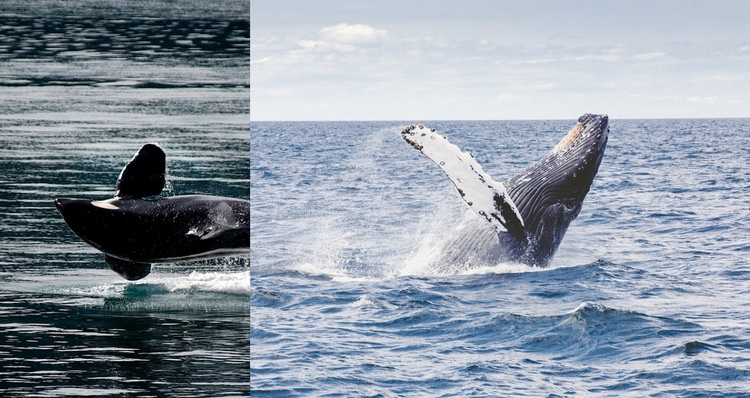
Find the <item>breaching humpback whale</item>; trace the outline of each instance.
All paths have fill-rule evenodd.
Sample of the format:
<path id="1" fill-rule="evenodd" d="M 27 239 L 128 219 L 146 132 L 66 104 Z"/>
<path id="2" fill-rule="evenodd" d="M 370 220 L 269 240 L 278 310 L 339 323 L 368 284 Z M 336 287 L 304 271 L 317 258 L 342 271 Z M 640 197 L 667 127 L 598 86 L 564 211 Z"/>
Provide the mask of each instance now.
<path id="1" fill-rule="evenodd" d="M 608 116 L 585 114 L 547 156 L 520 174 L 502 183 L 494 181 L 474 159 L 470 153 L 463 152 L 455 145 L 448 142 L 447 138 L 424 126 L 409 126 L 400 133 L 406 141 L 437 164 L 454 184 L 462 198 L 479 217 L 463 230 L 459 237 L 445 245 L 435 266 L 442 268 L 459 266 L 494 265 L 504 261 L 517 262 L 540 267 L 548 265 L 559 245 L 571 221 L 577 217 L 601 162 L 609 133 Z"/>
<path id="2" fill-rule="evenodd" d="M 165 184 L 165 154 L 157 144 L 145 144 L 123 169 L 117 181 L 115 198 L 100 200 L 57 198 L 54 203 L 70 229 L 85 242 L 104 253 L 106 261 L 110 268 L 128 280 L 139 280 L 150 273 L 152 263 L 164 263 L 213 258 L 249 253 L 249 235 L 250 201 L 223 197 L 200 195 L 191 195 L 157 198 L 147 198 L 160 194 Z"/>

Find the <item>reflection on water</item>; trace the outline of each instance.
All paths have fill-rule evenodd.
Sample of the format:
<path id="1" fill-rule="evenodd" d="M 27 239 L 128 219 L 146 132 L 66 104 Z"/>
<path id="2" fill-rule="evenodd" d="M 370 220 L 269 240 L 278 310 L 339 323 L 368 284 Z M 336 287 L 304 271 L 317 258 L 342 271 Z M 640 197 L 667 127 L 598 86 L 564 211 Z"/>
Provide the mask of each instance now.
<path id="1" fill-rule="evenodd" d="M 242 198 L 248 198 L 249 130 L 249 3 L 242 1 L 191 2 L 187 1 L 119 2 L 38 0 L 0 3 L 0 280 L 0 396 L 132 395 L 137 396 L 247 396 L 249 392 L 249 267 L 247 259 L 216 260 L 186 264 L 157 266 L 151 275 L 138 283 L 127 283 L 107 268 L 102 255 L 70 233 L 51 201 L 61 196 L 101 199 L 112 197 L 119 172 L 143 143 L 158 142 L 167 152 L 168 186 L 165 195 L 201 193 Z"/>
<path id="2" fill-rule="evenodd" d="M 235 393 L 240 395 L 247 387 L 248 354 L 246 305 L 223 312 L 215 308 L 200 313 L 179 308 L 162 312 L 113 310 L 126 307 L 127 298 L 109 298 L 105 307 L 68 305 L 57 295 L 3 293 L 0 298 L 3 302 L 0 330 L 4 343 L 0 343 L 1 385 L 19 396 L 43 392 L 54 394 L 54 387 L 78 388 L 86 390 L 115 388 L 138 394 L 150 393 L 157 395 L 168 386 L 174 396 L 185 396 L 206 391 L 208 385 L 222 386 L 213 390 L 224 394 Z M 247 303 L 247 295 L 233 299 Z"/>
<path id="3" fill-rule="evenodd" d="M 186 57 L 228 57 L 237 56 L 248 57 L 249 20 L 198 20 L 133 18 L 116 20 L 101 18 L 75 17 L 47 18 L 0 16 L 0 59 L 63 57 L 96 57 L 113 58 L 124 57 L 144 60 L 151 56 Z M 27 82 L 19 81 L 19 85 Z"/>

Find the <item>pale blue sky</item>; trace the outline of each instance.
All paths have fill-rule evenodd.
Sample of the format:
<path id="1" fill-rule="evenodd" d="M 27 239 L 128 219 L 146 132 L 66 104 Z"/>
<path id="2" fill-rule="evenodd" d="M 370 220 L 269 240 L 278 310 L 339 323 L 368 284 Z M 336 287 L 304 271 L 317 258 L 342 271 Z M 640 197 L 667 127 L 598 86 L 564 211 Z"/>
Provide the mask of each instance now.
<path id="1" fill-rule="evenodd" d="M 668 0 L 656 1 L 632 0 L 624 1 L 542 0 L 520 1 L 482 0 L 380 0 L 253 0 L 251 4 L 251 119 L 256 120 L 396 120 L 413 121 L 443 119 L 573 119 L 585 112 L 607 113 L 613 118 L 750 117 L 750 1 L 736 0 L 689 1 Z"/>

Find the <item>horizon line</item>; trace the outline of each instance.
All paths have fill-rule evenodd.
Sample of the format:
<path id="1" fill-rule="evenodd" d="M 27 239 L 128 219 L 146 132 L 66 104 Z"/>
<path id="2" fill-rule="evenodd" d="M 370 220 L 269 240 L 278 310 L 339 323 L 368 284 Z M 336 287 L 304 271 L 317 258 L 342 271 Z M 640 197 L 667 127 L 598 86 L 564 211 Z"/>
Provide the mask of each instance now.
<path id="1" fill-rule="evenodd" d="M 421 123 L 413 120 L 417 120 L 429 122 L 475 121 L 566 121 L 574 118 L 530 118 L 508 119 L 486 119 L 482 118 L 458 119 L 268 119 L 254 120 L 251 118 L 250 123 L 258 122 L 262 123 L 275 122 L 394 122 Z M 721 120 L 744 119 L 750 119 L 750 116 L 719 116 L 715 117 L 630 117 L 616 118 L 613 120 Z M 612 121 L 612 116 L 608 116 Z"/>

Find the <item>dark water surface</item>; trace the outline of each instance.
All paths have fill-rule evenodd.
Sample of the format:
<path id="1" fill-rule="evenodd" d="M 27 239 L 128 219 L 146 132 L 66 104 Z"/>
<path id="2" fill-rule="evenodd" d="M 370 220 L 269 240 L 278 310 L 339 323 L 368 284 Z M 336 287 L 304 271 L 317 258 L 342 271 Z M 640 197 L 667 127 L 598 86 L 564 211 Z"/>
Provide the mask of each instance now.
<path id="1" fill-rule="evenodd" d="M 258 396 L 617 396 L 742 397 L 750 393 L 750 266 L 750 120 L 620 120 L 610 114 L 611 135 L 600 171 L 578 217 L 571 225 L 549 269 L 514 264 L 444 273 L 430 267 L 429 258 L 465 219 L 474 216 L 439 168 L 400 139 L 404 122 L 254 123 L 252 127 L 251 204 L 252 208 L 251 289 L 252 392 Z M 501 182 L 545 155 L 576 121 L 460 122 L 421 122 L 447 134 L 451 141 L 472 152 L 488 174 Z"/>
<path id="2" fill-rule="evenodd" d="M 112 196 L 119 171 L 145 142 L 158 142 L 167 152 L 168 184 L 165 195 L 201 193 L 248 198 L 249 98 L 249 4 L 243 1 L 197 2 L 107 2 L 9 1 L 0 5 L 0 240 L 0 396 L 247 396 L 249 392 L 249 267 L 247 259 L 228 259 L 187 264 L 156 266 L 152 274 L 140 282 L 128 283 L 108 269 L 101 254 L 71 234 L 51 202 L 59 196 L 105 199 Z"/>

